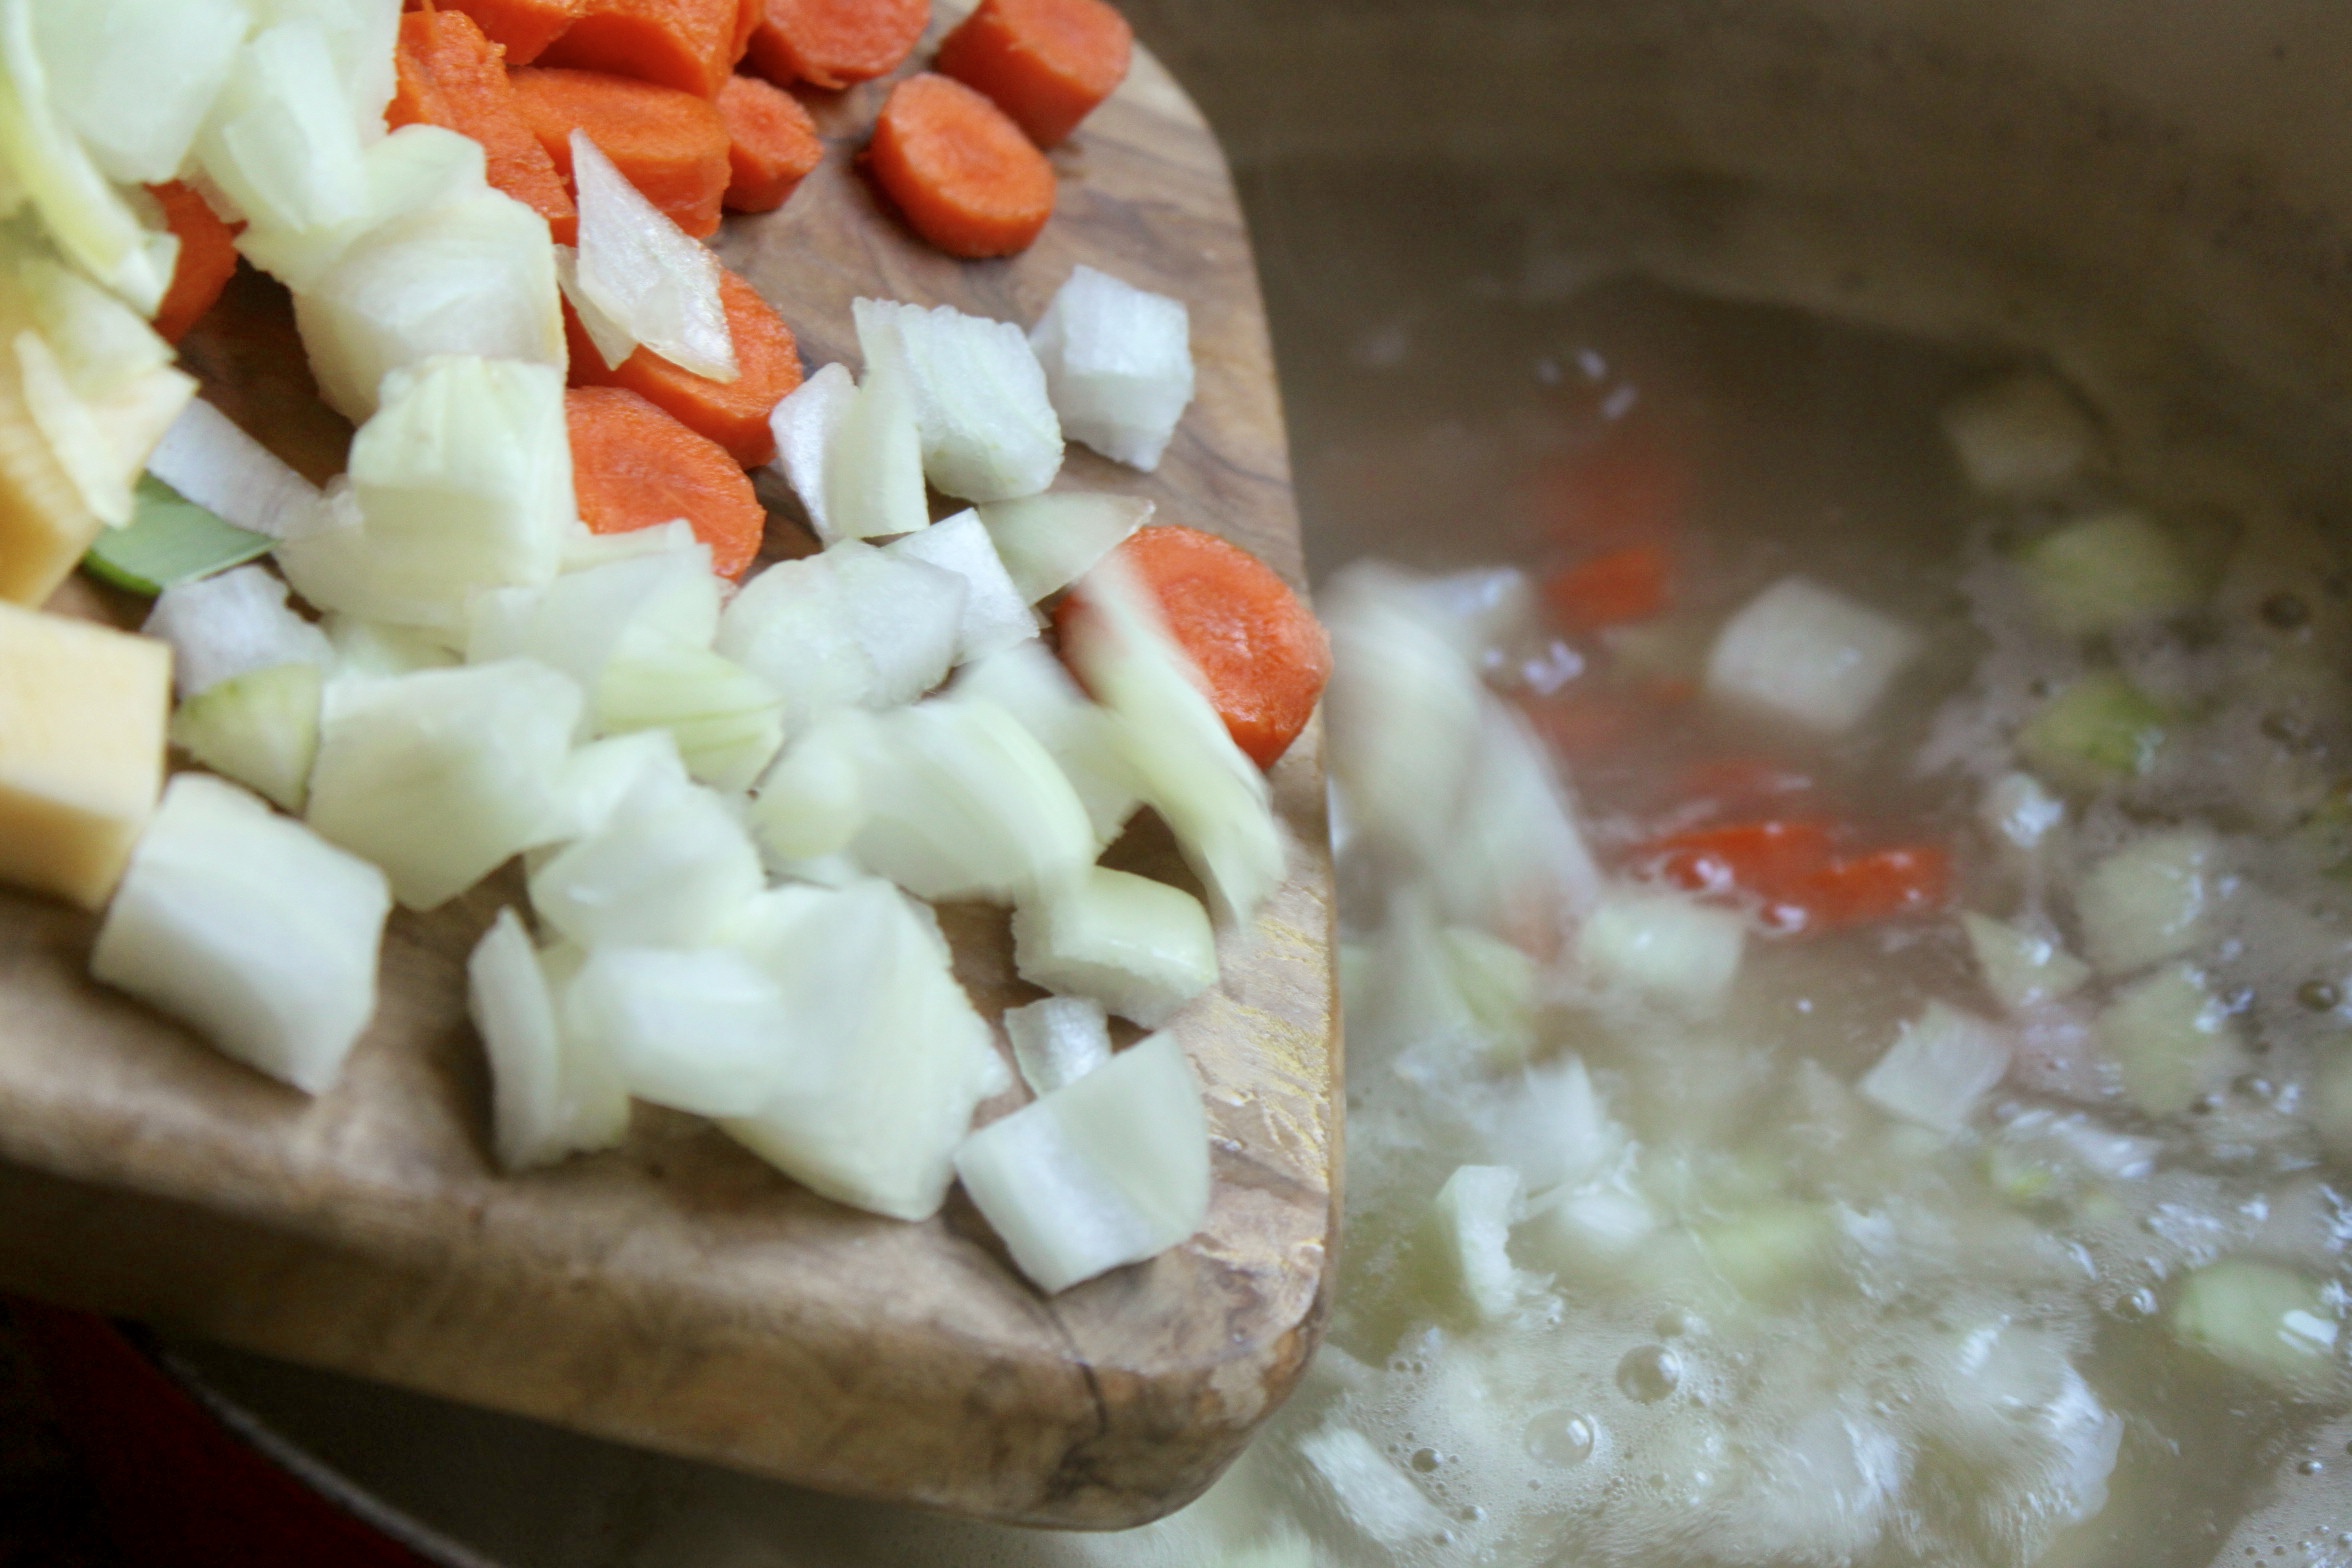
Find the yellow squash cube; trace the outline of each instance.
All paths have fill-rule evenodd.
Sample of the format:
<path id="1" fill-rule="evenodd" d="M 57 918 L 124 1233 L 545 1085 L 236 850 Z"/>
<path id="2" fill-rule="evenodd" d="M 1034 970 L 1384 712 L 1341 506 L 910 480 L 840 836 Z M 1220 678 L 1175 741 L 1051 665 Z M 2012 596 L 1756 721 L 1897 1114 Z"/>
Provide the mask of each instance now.
<path id="1" fill-rule="evenodd" d="M 157 801 L 162 781 L 171 689 L 171 652 L 167 644 L 85 622 L 0 604 L 0 882 L 58 894 L 95 910 L 109 898 Z"/>

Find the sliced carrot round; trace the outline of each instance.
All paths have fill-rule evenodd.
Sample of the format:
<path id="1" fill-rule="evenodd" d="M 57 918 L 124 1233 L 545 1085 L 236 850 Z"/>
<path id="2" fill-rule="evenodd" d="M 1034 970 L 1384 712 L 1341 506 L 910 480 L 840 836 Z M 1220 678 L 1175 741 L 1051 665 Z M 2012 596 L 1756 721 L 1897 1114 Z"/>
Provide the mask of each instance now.
<path id="1" fill-rule="evenodd" d="M 946 77 L 925 73 L 900 81 L 892 90 L 878 118 L 866 159 L 878 184 L 918 234 L 948 254 L 973 259 L 1012 255 L 1032 244 L 1052 214 L 1056 185 L 1051 165 L 1015 123 L 984 96 Z"/>
<path id="2" fill-rule="evenodd" d="M 571 26 L 585 8 L 586 0 L 440 0 L 434 9 L 460 11 L 470 16 L 491 41 L 503 47 L 507 64 L 518 66 L 530 63 Z"/>
<path id="3" fill-rule="evenodd" d="M 181 241 L 171 282 L 152 323 L 157 333 L 174 344 L 212 308 L 236 271 L 239 259 L 232 230 L 193 189 L 176 181 L 148 187 L 162 208 L 168 228 Z"/>
<path id="4" fill-rule="evenodd" d="M 1040 146 L 1050 147 L 1067 138 L 1083 118 L 1114 91 L 1128 71 L 1132 47 L 1132 29 L 1120 13 L 1102 0 L 985 0 L 941 42 L 936 69 L 977 89 L 994 101 Z"/>
<path id="5" fill-rule="evenodd" d="M 727 210 L 750 213 L 771 211 L 783 205 L 823 158 L 824 146 L 810 112 L 789 93 L 755 77 L 733 76 L 716 101 L 728 135 L 730 176 L 723 199 Z"/>
<path id="6" fill-rule="evenodd" d="M 781 86 L 800 80 L 829 91 L 888 74 L 906 60 L 920 41 L 929 19 L 929 0 L 762 0 L 760 17 L 749 39 L 748 57 L 755 71 Z"/>
<path id="7" fill-rule="evenodd" d="M 586 0 L 579 16 L 538 58 L 545 65 L 631 77 L 708 99 L 716 98 L 740 57 L 742 8 L 738 0 Z"/>
<path id="8" fill-rule="evenodd" d="M 511 72 L 515 102 L 521 117 L 566 182 L 571 179 L 570 134 L 576 129 L 585 133 L 641 193 L 689 234 L 701 239 L 716 232 L 730 172 L 728 135 L 719 111 L 712 103 L 676 89 L 598 72 L 536 67 Z"/>
<path id="9" fill-rule="evenodd" d="M 732 271 L 722 272 L 721 292 L 740 372 L 733 382 L 719 382 L 692 373 L 644 348 L 638 349 L 617 367 L 608 367 L 567 304 L 565 312 L 570 348 L 570 379 L 574 385 L 617 386 L 636 393 L 699 434 L 721 445 L 739 467 L 754 468 L 773 460 L 777 448 L 768 418 L 776 403 L 799 386 L 803 373 L 796 343 L 788 327 L 751 285 Z"/>
<path id="10" fill-rule="evenodd" d="M 1326 632 L 1294 591 L 1255 555 L 1213 535 L 1176 524 L 1141 529 L 1120 547 L 1118 556 L 1154 593 L 1170 633 L 1201 671 L 1212 701 L 1237 746 L 1265 769 L 1285 752 L 1309 720 L 1331 671 L 1331 651 Z M 1072 593 L 1056 611 L 1056 627 L 1067 641 L 1073 620 L 1089 613 L 1082 593 Z"/>
<path id="11" fill-rule="evenodd" d="M 541 213 L 558 243 L 575 242 L 578 222 L 573 199 L 550 156 L 520 112 L 500 48 L 465 11 L 410 11 L 401 18 L 396 56 L 396 91 L 385 118 L 392 128 L 421 122 L 456 131 L 483 146 L 488 183 Z"/>
<path id="12" fill-rule="evenodd" d="M 714 571 L 731 578 L 740 577 L 756 557 L 765 531 L 765 515 L 748 478 L 724 449 L 685 426 L 634 392 L 615 387 L 588 387 L 567 391 L 566 408 L 576 501 L 582 521 L 596 534 L 624 533 L 684 518 L 711 551 Z"/>

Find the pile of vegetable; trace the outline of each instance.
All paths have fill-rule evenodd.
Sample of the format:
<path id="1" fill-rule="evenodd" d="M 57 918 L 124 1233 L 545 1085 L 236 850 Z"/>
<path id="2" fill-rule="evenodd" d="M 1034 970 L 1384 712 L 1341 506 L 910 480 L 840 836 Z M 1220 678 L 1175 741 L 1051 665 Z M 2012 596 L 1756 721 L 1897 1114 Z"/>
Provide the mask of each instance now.
<path id="1" fill-rule="evenodd" d="M 493 1066 L 496 1157 L 516 1171 L 620 1143 L 635 1099 L 703 1116 L 816 1192 L 895 1219 L 929 1217 L 958 1176 L 1030 1278 L 1053 1291 L 1182 1242 L 1206 1215 L 1210 1156 L 1198 1085 L 1172 1034 L 1112 1051 L 1111 1017 L 1159 1031 L 1218 981 L 1216 929 L 1245 926 L 1286 868 L 1264 772 L 1308 722 L 1329 662 L 1321 631 L 1294 593 L 1254 557 L 1116 496 L 1053 491 L 1067 434 L 1150 470 L 1193 395 L 1186 309 L 1082 266 L 1032 328 L 909 304 L 857 302 L 862 374 L 834 364 L 807 379 L 778 312 L 701 245 L 722 212 L 778 204 L 820 153 L 805 111 L 734 63 L 827 89 L 894 69 L 923 29 L 923 8 L 722 0 L 462 0 L 402 13 L 393 0 L 0 0 L 0 155 L 12 180 L 0 280 L 17 322 L 0 390 L 1 876 L 105 910 L 91 972 L 190 1024 L 225 1052 L 308 1093 L 327 1093 L 375 1013 L 378 953 L 390 909 L 435 910 L 521 860 L 529 914 L 502 909 L 468 964 L 471 1009 Z M 345 473 L 319 491 L 194 393 L 161 334 L 200 318 L 241 258 L 285 284 L 321 395 L 356 425 Z M 1124 72 L 1125 28 L 1057 54 L 1069 5 L 987 1 L 946 52 L 1037 135 L 1063 136 Z M 1048 996 L 1006 1018 L 1030 1099 L 974 1133 L 980 1103 L 1015 1087 L 925 900 L 985 900 L 1011 908 L 1018 972 Z M 974 155 L 912 80 L 915 103 L 876 130 L 877 173 L 903 203 L 1004 221 Z M 155 599 L 142 637 L 32 611 L 85 551 L 92 573 Z M 1102 866 L 1102 854 L 1146 806 L 1167 822 L 1206 896 Z M 756 570 L 769 524 L 744 470 L 774 462 L 823 548 Z M 199 771 L 163 780 L 166 734 Z"/>

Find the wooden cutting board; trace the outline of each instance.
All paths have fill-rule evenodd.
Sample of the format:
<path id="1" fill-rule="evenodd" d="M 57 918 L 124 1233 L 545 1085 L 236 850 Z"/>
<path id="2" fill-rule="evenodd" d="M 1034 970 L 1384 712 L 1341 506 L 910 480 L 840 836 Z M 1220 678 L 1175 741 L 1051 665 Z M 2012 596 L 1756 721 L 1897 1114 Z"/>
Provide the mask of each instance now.
<path id="1" fill-rule="evenodd" d="M 396 916 L 383 959 L 383 1007 L 334 1092 L 310 1101 L 212 1053 L 174 1025 L 84 978 L 95 919 L 44 901 L 0 894 L 0 1285 L 808 1485 L 1034 1524 L 1106 1528 L 1144 1522 L 1197 1495 L 1294 1384 L 1318 1338 L 1330 1294 L 1340 1071 L 1319 727 L 1275 769 L 1275 797 L 1291 841 L 1289 879 L 1250 926 L 1221 937 L 1222 986 L 1173 1025 L 1206 1084 L 1216 1187 L 1207 1229 L 1174 1252 L 1047 1299 L 1029 1288 L 960 1193 L 928 1224 L 880 1220 L 815 1198 L 699 1121 L 641 1106 L 626 1148 L 516 1179 L 490 1165 L 487 1069 L 461 1004 L 464 957 L 499 905 L 520 900 L 513 871 L 430 917 Z M 870 84 L 819 110 L 828 160 L 781 213 L 733 223 L 718 245 L 794 326 L 810 366 L 854 355 L 850 300 L 873 294 L 1032 322 L 1078 261 L 1188 304 L 1200 390 L 1159 473 L 1142 476 L 1073 445 L 1061 485 L 1148 496 L 1161 517 L 1224 533 L 1299 582 L 1302 562 L 1276 384 L 1245 227 L 1213 135 L 1161 67 L 1139 51 L 1130 80 L 1061 152 L 1060 209 L 1034 249 L 1010 262 L 959 264 L 914 241 L 878 203 L 853 161 L 887 84 Z M 186 351 L 212 396 L 314 478 L 339 469 L 349 430 L 314 402 L 281 292 L 247 274 Z M 943 908 L 964 984 L 989 1019 L 1038 994 L 1013 978 L 1004 911 Z M 1163 830 L 1147 816 L 1110 861 L 1193 886 Z M 773 509 L 770 554 L 805 553 L 788 496 L 762 482 Z M 121 620 L 139 611 L 82 585 L 66 601 Z M 1019 1091 L 983 1108 L 984 1120 L 1023 1102 Z"/>

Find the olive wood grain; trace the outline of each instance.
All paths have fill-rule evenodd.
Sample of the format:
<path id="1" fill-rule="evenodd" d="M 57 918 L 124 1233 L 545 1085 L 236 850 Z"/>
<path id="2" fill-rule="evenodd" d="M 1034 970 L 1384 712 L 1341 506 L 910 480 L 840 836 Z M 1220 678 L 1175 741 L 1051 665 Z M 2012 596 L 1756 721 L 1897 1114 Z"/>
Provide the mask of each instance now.
<path id="1" fill-rule="evenodd" d="M 1025 1285 L 962 1195 L 923 1225 L 878 1220 L 812 1196 L 701 1122 L 641 1106 L 626 1148 L 518 1179 L 499 1176 L 490 1162 L 486 1068 L 462 1008 L 462 961 L 496 909 L 520 897 L 512 872 L 428 917 L 396 916 L 383 959 L 383 1007 L 335 1090 L 312 1101 L 219 1057 L 172 1024 L 84 978 L 94 919 L 47 902 L 0 896 L 0 1283 L 310 1362 L 824 1488 L 1037 1524 L 1106 1528 L 1146 1521 L 1199 1493 L 1292 1386 L 1320 1333 L 1332 1275 L 1339 1057 L 1319 730 L 1311 730 L 1274 773 L 1292 853 L 1288 881 L 1250 927 L 1221 936 L 1222 985 L 1173 1025 L 1206 1084 L 1217 1180 L 1207 1229 L 1174 1252 L 1047 1299 Z M 1212 134 L 1161 67 L 1139 53 L 1131 79 L 1056 158 L 1061 207 L 1037 246 L 1012 262 L 957 264 L 907 236 L 853 166 L 885 84 L 871 84 L 819 109 L 827 161 L 781 213 L 731 224 L 718 248 L 786 314 L 811 366 L 854 355 L 850 300 L 869 293 L 1032 322 L 1077 261 L 1183 299 L 1190 308 L 1200 393 L 1158 473 L 1136 474 L 1073 445 L 1061 485 L 1148 496 L 1161 515 L 1229 535 L 1299 581 L 1302 562 L 1276 384 L 1245 227 Z M 315 477 L 338 469 L 349 430 L 312 400 L 280 292 L 247 274 L 187 351 L 217 401 Z M 1002 910 L 943 909 L 963 980 L 987 1017 L 1038 994 L 1014 979 Z M 1112 860 L 1191 885 L 1163 830 L 1147 817 Z M 774 488 L 770 554 L 811 549 Z M 77 584 L 71 603 L 121 620 L 137 608 Z"/>

